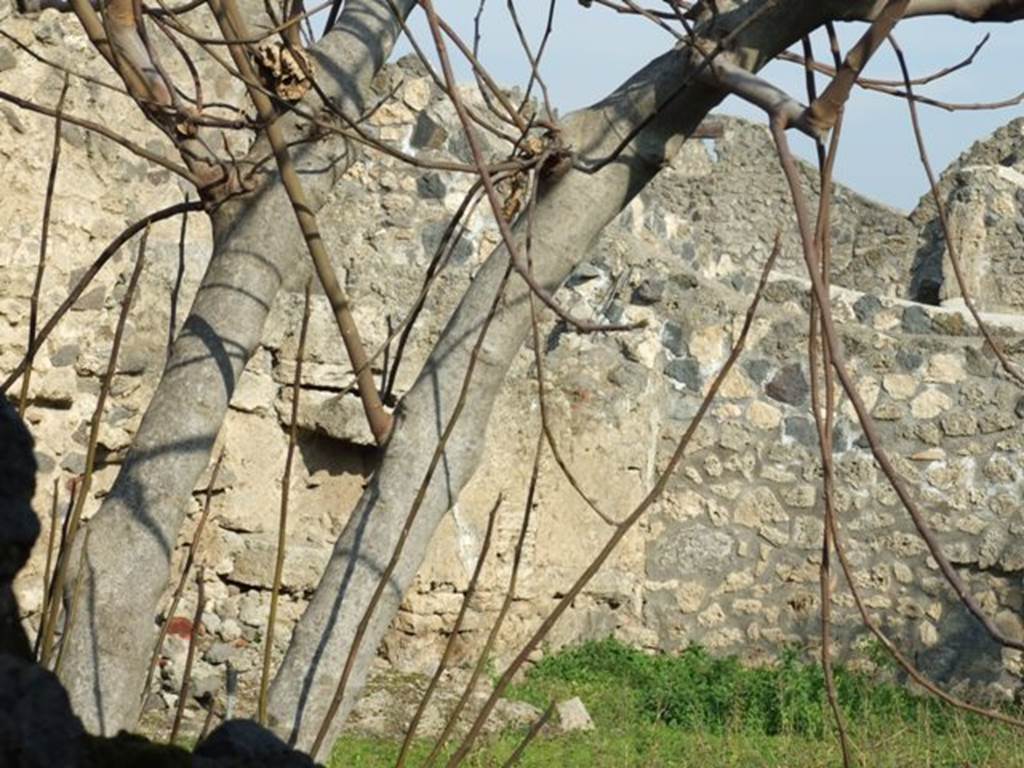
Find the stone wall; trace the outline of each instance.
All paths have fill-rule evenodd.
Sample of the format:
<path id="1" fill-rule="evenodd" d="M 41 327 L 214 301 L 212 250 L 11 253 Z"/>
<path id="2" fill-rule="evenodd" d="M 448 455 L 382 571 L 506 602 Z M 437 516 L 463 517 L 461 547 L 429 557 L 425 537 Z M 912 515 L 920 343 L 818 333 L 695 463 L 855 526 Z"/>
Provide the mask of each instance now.
<path id="1" fill-rule="evenodd" d="M 745 353 L 663 498 L 632 532 L 555 628 L 550 646 L 611 634 L 644 647 L 673 650 L 692 642 L 757 660 L 776 653 L 784 643 L 816 643 L 821 526 L 820 471 L 810 415 L 806 358 L 807 294 L 793 227 Z M 648 490 L 734 340 L 777 224 L 792 217 L 764 128 L 728 119 L 720 141 L 693 144 L 608 230 L 558 296 L 574 313 L 648 323 L 644 330 L 610 336 L 578 336 L 555 324 L 544 342 L 553 426 L 562 454 L 584 488 L 613 520 L 623 517 Z M 998 368 L 951 289 L 927 201 L 908 217 L 839 186 L 835 192 L 835 310 L 861 393 L 879 422 L 894 461 L 977 598 L 1009 634 L 1022 635 L 1024 399 Z M 260 348 L 242 378 L 219 440 L 226 458 L 213 495 L 213 520 L 198 557 L 208 567 L 206 631 L 194 675 L 197 694 L 217 689 L 229 661 L 247 687 L 255 681 L 268 601 L 302 296 L 300 275 L 277 299 Z M 846 401 L 840 397 L 836 438 L 841 526 L 867 605 L 928 671 L 947 681 L 978 680 L 1007 692 L 1019 686 L 1020 655 L 998 650 L 958 605 L 876 467 Z M 505 496 L 482 585 L 459 638 L 457 664 L 477 652 L 505 594 L 539 420 L 533 352 L 524 348 L 496 405 L 482 467 L 436 534 L 431 553 L 381 648 L 381 663 L 401 670 L 426 671 L 435 662 L 480 549 L 487 512 L 500 492 Z M 419 292 L 422 273 L 470 180 L 366 156 L 346 173 L 320 217 L 326 243 L 354 299 L 363 334 L 374 347 Z M 299 461 L 292 476 L 289 541 L 276 650 L 280 652 L 377 457 L 354 398 L 339 394 L 350 379 L 327 302 L 315 296 L 301 395 Z M 41 470 L 36 505 L 47 529 L 54 483 L 62 491 L 84 464 L 86 437 L 134 250 L 129 246 L 108 266 L 38 355 L 28 412 Z M 102 247 L 130 220 L 184 196 L 171 177 L 96 136 L 66 125 L 42 305 L 47 315 Z M 193 214 L 180 247 L 181 221 L 157 224 L 100 436 L 101 464 L 85 514 L 94 513 L 113 479 L 160 373 L 169 335 L 183 319 L 210 253 L 208 223 Z M 943 176 L 973 293 L 1019 361 L 1024 320 L 1018 288 L 1021 184 L 1019 123 L 1011 123 Z M 0 370 L 10 370 L 23 354 L 52 129 L 48 120 L 1 105 L 0 174 L 4 179 L 0 244 L 9 260 L 0 292 Z M 610 531 L 545 456 L 515 600 L 497 650 L 500 662 L 516 650 L 605 541 Z M 404 60 L 381 75 L 379 92 L 397 94 L 370 117 L 372 131 L 426 157 L 467 153 L 450 108 L 415 64 Z M 454 304 L 498 237 L 480 212 L 471 219 L 428 304 L 397 377 L 397 395 L 408 386 Z M 11 17 L 5 4 L 0 16 L 4 30 L 55 60 L 82 60 L 88 47 L 71 20 L 50 11 L 31 21 Z M 47 104 L 55 102 L 60 76 L 5 42 L 0 44 L 0 87 Z M 101 116 L 139 142 L 158 144 L 130 103 L 106 89 L 73 88 L 67 109 L 83 116 Z M 41 548 L 17 583 L 27 625 L 34 628 L 42 595 Z M 835 620 L 844 655 L 865 636 L 840 579 Z M 167 691 L 175 689 L 185 642 L 172 632 L 163 669 Z M 202 503 L 198 490 L 176 557 L 180 559 Z M 193 597 L 187 594 L 178 614 L 190 617 Z"/>

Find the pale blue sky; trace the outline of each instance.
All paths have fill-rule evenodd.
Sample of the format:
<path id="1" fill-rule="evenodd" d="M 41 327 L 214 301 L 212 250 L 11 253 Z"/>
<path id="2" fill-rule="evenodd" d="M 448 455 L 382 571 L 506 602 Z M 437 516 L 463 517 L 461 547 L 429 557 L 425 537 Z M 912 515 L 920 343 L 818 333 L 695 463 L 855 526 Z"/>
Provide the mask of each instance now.
<path id="1" fill-rule="evenodd" d="M 574 0 L 560 0 L 556 10 L 554 33 L 542 67 L 555 106 L 563 113 L 595 101 L 652 58 L 672 45 L 672 37 L 646 20 L 617 14 L 596 6 L 586 10 Z M 1005 99 L 1024 89 L 1024 46 L 1019 25 L 973 25 L 946 19 L 910 19 L 898 26 L 897 37 L 909 58 L 913 76 L 920 76 L 964 58 L 987 31 L 992 36 L 973 66 L 925 88 L 922 92 L 943 100 L 971 102 Z M 836 173 L 838 179 L 863 193 L 906 211 L 912 208 L 926 189 L 926 180 L 918 159 L 904 101 L 857 90 L 849 106 Z M 939 171 L 969 145 L 1012 118 L 1024 115 L 1024 107 L 1018 106 L 993 112 L 949 112 L 921 106 L 922 124 L 933 166 Z M 509 20 L 505 1 L 490 0 L 484 12 L 482 59 L 499 83 L 524 83 L 529 70 Z M 434 0 L 439 12 L 470 41 L 473 22 L 477 0 Z M 803 70 L 793 64 L 775 63 L 764 69 L 763 75 L 803 100 Z M 548 3 L 539 0 L 521 0 L 517 5 L 533 41 L 540 39 Z M 894 57 L 886 47 L 869 65 L 868 76 L 899 78 Z M 723 111 L 763 120 L 761 113 L 733 98 L 723 104 Z M 430 51 L 430 37 L 420 12 L 416 12 L 411 26 L 422 46 Z M 845 46 L 854 41 L 864 27 L 844 24 L 839 30 Z M 798 151 L 809 158 L 813 150 L 809 141 L 792 139 Z M 823 38 L 814 41 L 819 58 L 828 52 Z M 458 72 L 460 80 L 469 81 L 469 66 L 461 65 Z M 396 55 L 410 52 L 407 44 L 401 43 Z"/>

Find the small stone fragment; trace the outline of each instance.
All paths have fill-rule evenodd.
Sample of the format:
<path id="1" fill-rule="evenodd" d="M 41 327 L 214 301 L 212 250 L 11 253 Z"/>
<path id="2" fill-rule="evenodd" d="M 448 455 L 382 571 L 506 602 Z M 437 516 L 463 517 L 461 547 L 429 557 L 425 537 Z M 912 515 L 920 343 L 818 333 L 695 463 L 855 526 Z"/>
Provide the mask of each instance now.
<path id="1" fill-rule="evenodd" d="M 558 703 L 556 707 L 558 712 L 561 732 L 566 733 L 581 731 L 594 731 L 594 723 L 581 699 L 577 696 L 568 700 Z"/>

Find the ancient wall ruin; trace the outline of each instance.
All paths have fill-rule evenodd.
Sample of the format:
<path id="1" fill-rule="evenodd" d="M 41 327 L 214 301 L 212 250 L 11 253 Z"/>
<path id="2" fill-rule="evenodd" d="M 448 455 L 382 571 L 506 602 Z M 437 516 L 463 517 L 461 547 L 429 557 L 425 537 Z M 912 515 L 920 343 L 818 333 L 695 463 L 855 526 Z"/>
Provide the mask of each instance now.
<path id="1" fill-rule="evenodd" d="M 632 532 L 554 630 L 551 646 L 611 634 L 644 647 L 673 650 L 692 642 L 755 659 L 776 653 L 784 643 L 816 644 L 821 523 L 820 470 L 809 403 L 806 345 L 808 297 L 793 227 L 745 353 L 664 497 Z M 547 369 L 556 437 L 578 480 L 613 519 L 624 516 L 648 489 L 732 344 L 778 223 L 791 220 L 783 183 L 763 128 L 728 119 L 722 139 L 691 145 L 605 234 L 559 295 L 572 311 L 649 322 L 645 329 L 618 335 L 582 337 L 555 326 L 546 339 Z M 926 201 L 908 217 L 839 186 L 836 194 L 834 270 L 836 312 L 861 393 L 879 422 L 893 459 L 961 573 L 1005 632 L 1022 637 L 1024 398 L 1000 370 L 957 298 L 933 210 Z M 206 632 L 194 675 L 197 693 L 220 686 L 228 662 L 253 683 L 267 611 L 304 277 L 298 274 L 276 303 L 260 349 L 241 380 L 219 441 L 225 456 L 213 499 L 213 523 L 198 554 L 208 570 Z M 929 672 L 946 681 L 980 680 L 1008 693 L 1021 684 L 1021 655 L 997 649 L 957 603 L 877 468 L 845 399 L 841 399 L 835 440 L 842 530 L 867 605 Z M 381 648 L 382 662 L 403 670 L 427 671 L 437 658 L 479 552 L 486 516 L 499 492 L 505 497 L 483 582 L 459 639 L 459 662 L 478 651 L 505 591 L 539 422 L 533 354 L 524 348 L 495 409 L 482 467 L 434 538 L 432 553 Z M 354 299 L 364 336 L 373 347 L 387 335 L 388 313 L 411 305 L 427 262 L 470 180 L 367 156 L 350 168 L 320 217 L 327 245 Z M 338 394 L 350 379 L 327 302 L 316 296 L 301 392 L 299 462 L 292 476 L 288 555 L 276 647 L 279 654 L 376 459 L 355 398 Z M 942 181 L 973 294 L 1018 361 L 1024 351 L 1024 122 L 1015 120 L 955 163 Z M 87 432 L 132 259 L 131 246 L 106 267 L 38 356 L 28 413 L 41 469 L 37 502 L 46 538 L 52 492 L 84 468 Z M 41 306 L 49 314 L 97 253 L 133 218 L 184 198 L 175 179 L 105 140 L 67 124 Z M 210 253 L 208 223 L 193 214 L 180 249 L 181 220 L 156 225 L 99 440 L 102 462 L 87 509 L 91 515 L 110 486 L 161 371 L 169 336 L 183 319 Z M 49 120 L 0 104 L 0 246 L 5 255 L 0 297 L 0 372 L 12 369 L 24 352 L 52 130 Z M 545 458 L 515 600 L 497 649 L 500 659 L 515 651 L 604 542 L 610 530 Z M 370 117 L 371 129 L 417 153 L 466 152 L 451 110 L 413 63 L 401 62 L 382 75 L 379 92 L 397 94 Z M 476 267 L 498 238 L 481 214 L 476 214 L 434 292 L 397 376 L 397 395 L 407 387 Z M 56 61 L 94 61 L 72 21 L 48 10 L 32 22 L 11 17 L 5 2 L 0 13 L 5 30 Z M 61 76 L 4 41 L 0 45 L 0 88 L 54 103 Z M 80 115 L 101 114 L 140 143 L 155 141 L 132 105 L 109 90 L 89 85 L 73 91 L 66 108 Z M 28 626 L 35 627 L 42 595 L 41 549 L 18 581 Z M 846 651 L 865 635 L 840 579 L 836 592 L 838 634 Z M 167 689 L 180 669 L 181 642 L 170 638 Z M 198 489 L 190 519 L 193 526 L 202 503 Z M 192 614 L 188 594 L 178 613 Z M 192 532 L 183 531 L 178 557 Z"/>

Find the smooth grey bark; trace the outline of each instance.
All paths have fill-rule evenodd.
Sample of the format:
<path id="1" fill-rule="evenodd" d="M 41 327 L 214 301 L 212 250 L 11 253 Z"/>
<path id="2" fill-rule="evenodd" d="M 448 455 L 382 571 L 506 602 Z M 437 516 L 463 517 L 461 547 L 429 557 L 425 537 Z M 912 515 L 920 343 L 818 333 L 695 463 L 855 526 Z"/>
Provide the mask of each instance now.
<path id="1" fill-rule="evenodd" d="M 289 649 L 270 691 L 270 726 L 303 750 L 311 746 L 335 691 L 357 627 L 392 553 L 439 440 L 457 403 L 470 356 L 510 259 L 503 245 L 490 255 L 450 320 L 415 383 L 400 403 L 392 435 L 380 466 L 343 531 L 312 600 L 295 629 Z M 602 230 L 676 153 L 686 137 L 724 96 L 723 92 L 698 83 L 678 92 L 692 68 L 688 52 L 676 49 L 655 59 L 603 101 L 567 117 L 563 126 L 565 143 L 576 148 L 582 161 L 594 161 L 609 157 L 632 132 L 640 129 L 615 160 L 591 174 L 573 170 L 541 193 L 532 225 L 532 258 L 537 279 L 550 290 L 555 290 L 587 253 Z M 423 560 L 436 527 L 478 466 L 494 401 L 509 368 L 530 330 L 528 290 L 522 279 L 513 276 L 488 333 L 469 387 L 465 407 L 434 475 L 392 578 L 371 620 L 327 743 L 336 736 L 362 685 L 377 647 Z M 731 57 L 737 65 L 754 71 L 824 21 L 819 1 L 751 2 L 727 12 L 723 2 L 716 32 L 729 32 L 759 9 L 762 14 L 738 35 Z M 526 225 L 521 219 L 513 231 L 521 241 Z"/>
<path id="2" fill-rule="evenodd" d="M 298 226 L 280 226 L 277 222 L 294 222 L 291 204 L 274 174 L 269 174 L 257 192 L 227 203 L 213 214 L 214 252 L 190 311 L 115 484 L 89 526 L 85 576 L 72 634 L 68 638 L 62 677 L 75 711 L 90 731 L 110 735 L 136 724 L 147 667 L 155 640 L 158 602 L 168 582 L 170 558 L 193 488 L 206 465 L 239 377 L 259 342 L 266 317 L 286 274 L 305 272 L 305 252 Z M 317 79 L 328 97 L 353 119 L 365 111 L 371 80 L 387 58 L 402 27 L 392 14 L 389 0 L 349 0 L 337 25 L 311 52 L 317 62 Z M 293 153 L 311 203 L 318 210 L 348 162 L 344 141 L 335 139 L 305 144 Z M 301 120 L 288 116 L 282 120 L 287 136 L 297 138 L 304 129 Z M 249 154 L 250 158 L 264 157 L 270 149 L 260 140 Z M 406 16 L 416 0 L 396 0 L 395 5 Z M 303 105 L 319 109 L 319 99 L 310 95 Z"/>

